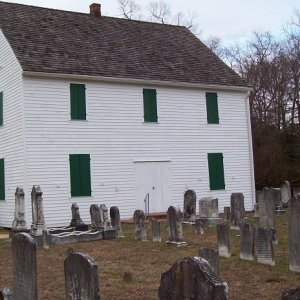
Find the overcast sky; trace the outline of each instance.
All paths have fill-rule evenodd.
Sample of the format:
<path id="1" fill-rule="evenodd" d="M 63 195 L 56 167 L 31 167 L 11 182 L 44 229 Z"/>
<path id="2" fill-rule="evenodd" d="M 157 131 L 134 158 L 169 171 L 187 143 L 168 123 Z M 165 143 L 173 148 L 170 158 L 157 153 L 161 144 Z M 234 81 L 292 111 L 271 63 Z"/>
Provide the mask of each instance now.
<path id="1" fill-rule="evenodd" d="M 300 10 L 300 0 L 183 0 L 163 0 L 170 5 L 173 13 L 182 12 L 187 15 L 194 12 L 197 16 L 197 22 L 202 32 L 202 37 L 207 38 L 210 36 L 217 36 L 225 43 L 229 43 L 232 41 L 246 39 L 250 37 L 253 31 L 270 31 L 275 34 L 280 34 L 283 24 L 290 20 L 295 9 Z M 85 13 L 89 13 L 89 5 L 94 2 L 102 4 L 102 14 L 116 17 L 121 16 L 118 8 L 118 4 L 117 0 L 55 0 L 6 0 L 6 2 L 13 2 L 65 10 L 76 11 Z M 146 7 L 151 0 L 135 0 L 137 4 Z"/>

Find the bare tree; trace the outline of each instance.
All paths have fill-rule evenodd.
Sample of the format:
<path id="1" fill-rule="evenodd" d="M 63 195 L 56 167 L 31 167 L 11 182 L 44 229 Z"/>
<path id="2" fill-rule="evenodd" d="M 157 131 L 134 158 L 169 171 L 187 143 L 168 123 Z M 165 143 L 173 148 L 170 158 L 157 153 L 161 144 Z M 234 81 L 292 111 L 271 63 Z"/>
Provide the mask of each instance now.
<path id="1" fill-rule="evenodd" d="M 135 1 L 131 0 L 118 0 L 119 5 L 119 9 L 120 9 L 123 16 L 127 19 L 141 19 L 141 15 L 139 15 L 137 14 L 141 12 L 141 8 Z"/>
<path id="2" fill-rule="evenodd" d="M 169 5 L 165 2 L 161 1 L 152 1 L 154 2 L 150 2 L 149 7 L 150 17 L 152 21 L 158 22 L 163 24 L 167 23 L 170 23 L 171 15 L 171 9 Z"/>

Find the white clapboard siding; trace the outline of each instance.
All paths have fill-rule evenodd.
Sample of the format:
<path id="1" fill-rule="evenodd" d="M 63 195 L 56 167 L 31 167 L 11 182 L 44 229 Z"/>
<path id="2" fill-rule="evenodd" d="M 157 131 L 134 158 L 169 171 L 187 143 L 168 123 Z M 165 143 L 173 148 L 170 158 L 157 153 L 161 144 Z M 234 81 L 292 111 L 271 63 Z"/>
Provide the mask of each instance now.
<path id="1" fill-rule="evenodd" d="M 22 71 L 20 66 L 16 59 L 12 50 L 0 29 L 0 92 L 3 92 L 3 104 L 4 116 L 3 126 L 0 126 L 0 158 L 4 158 L 5 164 L 5 201 L 0 200 L 0 227 L 10 227 L 14 218 L 14 194 L 17 186 L 23 187 L 25 183 L 24 174 L 24 138 L 23 122 L 22 83 Z"/>
<path id="2" fill-rule="evenodd" d="M 230 194 L 235 191 L 244 193 L 247 211 L 252 209 L 253 201 L 252 189 L 251 152 L 249 144 L 248 119 L 246 111 L 246 93 L 217 91 L 219 104 L 220 124 L 207 124 L 206 115 L 205 90 L 193 89 L 157 87 L 158 124 L 143 123 L 143 104 L 142 89 L 148 87 L 140 85 L 112 84 L 92 81 L 78 82 L 86 85 L 87 121 L 78 121 L 70 120 L 69 85 L 73 81 L 24 77 L 24 91 L 26 130 L 26 162 L 27 186 L 26 195 L 28 202 L 32 184 L 39 184 L 44 192 L 44 206 L 46 223 L 50 226 L 67 224 L 71 218 L 71 203 L 77 201 L 83 221 L 90 223 L 89 207 L 93 203 L 105 203 L 109 209 L 113 204 L 119 207 L 122 218 L 132 217 L 134 211 L 137 207 L 135 180 L 135 162 L 140 160 L 157 161 L 169 160 L 171 167 L 171 203 L 182 208 L 184 191 L 188 188 L 195 189 L 198 198 L 213 195 L 219 197 L 219 210 L 223 211 L 223 206 L 230 204 Z M 91 154 L 91 173 L 92 197 L 70 197 L 69 163 L 69 154 Z M 226 191 L 209 191 L 207 156 L 208 152 L 222 152 L 224 156 Z"/>

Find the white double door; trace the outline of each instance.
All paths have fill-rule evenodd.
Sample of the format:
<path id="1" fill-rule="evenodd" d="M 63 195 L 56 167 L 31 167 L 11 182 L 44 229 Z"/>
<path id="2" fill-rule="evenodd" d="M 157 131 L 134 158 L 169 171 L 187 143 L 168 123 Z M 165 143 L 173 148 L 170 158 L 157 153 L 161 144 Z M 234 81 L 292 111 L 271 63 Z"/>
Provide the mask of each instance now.
<path id="1" fill-rule="evenodd" d="M 171 165 L 170 161 L 152 161 L 150 162 L 136 162 L 135 165 L 136 187 L 136 198 L 137 208 L 143 210 L 144 212 L 148 210 L 147 205 L 148 204 L 144 202 L 148 194 L 149 204 L 149 212 L 151 213 L 166 212 L 168 208 L 171 204 L 171 180 L 170 176 L 171 170 Z"/>

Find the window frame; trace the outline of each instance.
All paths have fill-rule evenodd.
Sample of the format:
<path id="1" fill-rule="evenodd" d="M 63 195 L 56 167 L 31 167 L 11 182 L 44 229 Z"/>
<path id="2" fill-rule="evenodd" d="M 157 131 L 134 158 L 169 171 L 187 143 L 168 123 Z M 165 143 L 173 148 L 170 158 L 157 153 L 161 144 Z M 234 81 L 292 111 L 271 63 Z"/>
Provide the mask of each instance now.
<path id="1" fill-rule="evenodd" d="M 5 192 L 5 160 L 6 159 L 2 158 L 0 160 L 0 201 L 5 201 L 5 195 L 6 197 Z M 1 188 L 2 185 L 2 190 Z"/>
<path id="2" fill-rule="evenodd" d="M 69 91 L 70 95 L 70 120 L 79 121 L 83 121 L 87 120 L 87 111 L 86 90 L 86 86 L 85 84 L 77 83 L 70 83 Z"/>
<path id="3" fill-rule="evenodd" d="M 157 96 L 157 89 L 143 88 L 143 119 L 144 123 L 158 123 L 158 115 Z"/>
<path id="4" fill-rule="evenodd" d="M 208 168 L 209 178 L 209 187 L 211 191 L 218 190 L 225 190 L 226 187 L 225 180 L 224 158 L 223 153 L 218 152 L 220 153 L 207 153 Z"/>
<path id="5" fill-rule="evenodd" d="M 206 92 L 206 96 L 205 94 L 206 100 L 206 106 L 207 120 L 207 124 L 220 124 L 219 112 L 219 108 L 218 93 L 216 92 Z"/>

